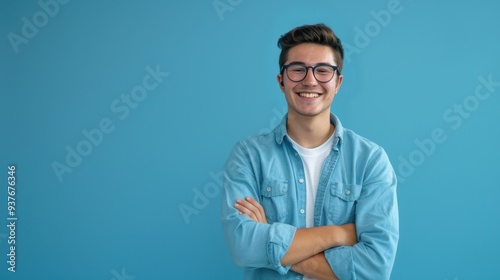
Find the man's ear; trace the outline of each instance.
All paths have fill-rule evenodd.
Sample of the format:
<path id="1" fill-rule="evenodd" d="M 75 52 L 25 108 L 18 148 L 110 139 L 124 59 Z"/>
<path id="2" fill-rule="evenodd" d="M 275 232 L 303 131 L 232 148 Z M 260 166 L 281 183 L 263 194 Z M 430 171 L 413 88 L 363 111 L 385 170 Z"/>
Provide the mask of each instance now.
<path id="1" fill-rule="evenodd" d="M 284 85 L 283 76 L 280 74 L 278 74 L 277 77 L 277 81 L 280 86 L 281 90 L 284 91 Z"/>
<path id="2" fill-rule="evenodd" d="M 343 75 L 339 75 L 337 82 L 337 84 L 335 93 L 336 95 L 339 90 L 343 81 Z"/>

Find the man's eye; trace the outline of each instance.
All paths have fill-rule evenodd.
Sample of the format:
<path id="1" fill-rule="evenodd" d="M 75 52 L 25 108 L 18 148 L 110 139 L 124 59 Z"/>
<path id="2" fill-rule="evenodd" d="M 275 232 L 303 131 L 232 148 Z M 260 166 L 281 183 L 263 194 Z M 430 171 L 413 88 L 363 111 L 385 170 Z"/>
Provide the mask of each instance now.
<path id="1" fill-rule="evenodd" d="M 334 71 L 332 69 L 328 68 L 317 68 L 316 71 L 317 73 L 322 74 L 330 74 Z"/>

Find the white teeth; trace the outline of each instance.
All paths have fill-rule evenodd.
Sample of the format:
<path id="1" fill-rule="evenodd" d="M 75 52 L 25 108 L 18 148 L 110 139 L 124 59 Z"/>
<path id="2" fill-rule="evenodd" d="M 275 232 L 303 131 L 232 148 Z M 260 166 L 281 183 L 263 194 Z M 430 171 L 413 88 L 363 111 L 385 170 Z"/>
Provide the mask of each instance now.
<path id="1" fill-rule="evenodd" d="M 319 96 L 319 94 L 315 93 L 299 93 L 299 94 L 301 97 L 314 98 Z"/>

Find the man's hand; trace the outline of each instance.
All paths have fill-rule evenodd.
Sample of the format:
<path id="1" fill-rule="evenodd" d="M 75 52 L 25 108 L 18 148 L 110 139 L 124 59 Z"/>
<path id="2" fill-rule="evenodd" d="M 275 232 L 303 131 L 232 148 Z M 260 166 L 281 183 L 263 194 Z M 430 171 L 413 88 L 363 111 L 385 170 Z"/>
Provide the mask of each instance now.
<path id="1" fill-rule="evenodd" d="M 234 206 L 239 212 L 239 214 L 244 214 L 246 215 L 255 221 L 258 222 L 268 224 L 267 219 L 265 215 L 265 211 L 263 207 L 254 199 L 250 197 L 246 197 L 245 199 L 238 199 L 235 204 Z"/>
<path id="2" fill-rule="evenodd" d="M 338 280 L 338 279 L 331 269 L 324 255 L 324 251 L 318 254 L 292 265 L 291 270 L 296 272 L 316 279 L 323 280 Z"/>

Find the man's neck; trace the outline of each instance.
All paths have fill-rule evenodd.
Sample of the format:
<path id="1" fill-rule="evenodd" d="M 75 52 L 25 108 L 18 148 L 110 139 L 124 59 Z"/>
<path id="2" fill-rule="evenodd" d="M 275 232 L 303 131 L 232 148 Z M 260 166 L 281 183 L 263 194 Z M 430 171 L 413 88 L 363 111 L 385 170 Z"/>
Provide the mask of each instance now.
<path id="1" fill-rule="evenodd" d="M 314 148 L 319 146 L 326 142 L 334 132 L 335 128 L 330 121 L 330 115 L 329 110 L 316 116 L 310 117 L 293 114 L 289 112 L 287 122 L 287 133 L 296 143 L 305 148 Z"/>

